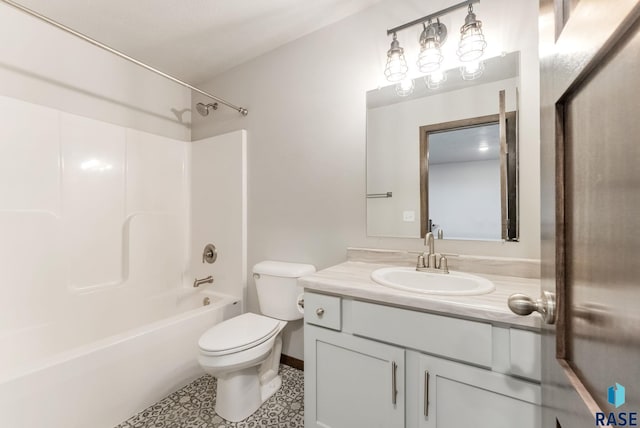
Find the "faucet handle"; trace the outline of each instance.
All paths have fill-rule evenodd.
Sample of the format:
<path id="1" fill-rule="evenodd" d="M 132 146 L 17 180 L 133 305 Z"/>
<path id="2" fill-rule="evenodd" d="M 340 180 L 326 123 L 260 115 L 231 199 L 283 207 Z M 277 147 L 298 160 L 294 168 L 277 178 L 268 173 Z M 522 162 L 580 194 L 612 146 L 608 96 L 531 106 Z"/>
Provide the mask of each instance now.
<path id="1" fill-rule="evenodd" d="M 443 254 L 440 258 L 439 263 L 439 269 L 446 273 L 449 273 L 448 267 L 448 263 L 447 259 Z"/>
<path id="2" fill-rule="evenodd" d="M 417 264 L 417 268 L 424 268 L 426 267 L 425 263 L 425 259 L 424 255 L 419 255 L 418 258 Z"/>

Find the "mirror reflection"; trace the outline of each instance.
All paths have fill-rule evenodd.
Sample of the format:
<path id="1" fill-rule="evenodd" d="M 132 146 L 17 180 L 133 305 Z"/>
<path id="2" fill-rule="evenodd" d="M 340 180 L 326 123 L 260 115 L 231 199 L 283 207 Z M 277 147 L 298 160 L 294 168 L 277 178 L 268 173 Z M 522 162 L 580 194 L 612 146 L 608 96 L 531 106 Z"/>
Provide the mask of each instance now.
<path id="1" fill-rule="evenodd" d="M 517 197 L 517 99 L 519 54 L 513 53 L 485 61 L 485 73 L 480 79 L 468 81 L 450 76 L 446 83 L 436 90 L 430 90 L 416 79 L 416 89 L 410 96 L 401 97 L 393 85 L 367 92 L 367 228 L 369 236 L 421 237 L 429 230 L 442 239 L 489 240 L 518 240 Z M 501 117 L 499 95 L 504 90 L 503 113 Z"/>

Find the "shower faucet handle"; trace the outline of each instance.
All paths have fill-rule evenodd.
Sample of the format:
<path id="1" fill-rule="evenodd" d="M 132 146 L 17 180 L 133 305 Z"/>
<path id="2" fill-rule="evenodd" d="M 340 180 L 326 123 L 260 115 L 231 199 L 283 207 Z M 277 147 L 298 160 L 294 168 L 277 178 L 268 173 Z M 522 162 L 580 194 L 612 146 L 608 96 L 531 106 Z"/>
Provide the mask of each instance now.
<path id="1" fill-rule="evenodd" d="M 214 244 L 207 244 L 204 249 L 203 251 L 202 258 L 202 263 L 206 262 L 211 264 L 215 262 L 217 258 L 217 250 Z"/>

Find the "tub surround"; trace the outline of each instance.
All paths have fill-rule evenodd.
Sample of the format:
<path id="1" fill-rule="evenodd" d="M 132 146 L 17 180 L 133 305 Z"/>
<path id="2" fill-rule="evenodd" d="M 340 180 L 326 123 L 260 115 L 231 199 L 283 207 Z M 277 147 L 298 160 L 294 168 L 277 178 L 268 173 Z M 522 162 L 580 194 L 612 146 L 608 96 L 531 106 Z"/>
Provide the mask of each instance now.
<path id="1" fill-rule="evenodd" d="M 513 266 L 514 273 L 535 275 L 539 261 L 530 260 L 447 255 L 450 269 L 471 273 L 484 277 L 492 281 L 496 287 L 495 291 L 487 294 L 472 296 L 453 296 L 425 295 L 389 288 L 376 283 L 371 278 L 371 274 L 374 270 L 391 265 L 414 266 L 418 253 L 398 251 L 350 249 L 347 262 L 336 265 L 300 279 L 300 284 L 308 291 L 336 295 L 414 310 L 435 312 L 451 316 L 488 321 L 492 323 L 536 330 L 541 326 L 541 319 L 535 316 L 521 317 L 512 313 L 506 304 L 510 294 L 521 293 L 536 297 L 540 292 L 540 278 L 508 275 L 509 266 Z M 492 270 L 500 274 L 487 274 Z"/>
<path id="2" fill-rule="evenodd" d="M 193 147 L 188 143 L 6 97 L 0 95 L 0 182 L 8 184 L 0 187 L 0 257 L 3 261 L 0 281 L 0 323 L 0 411 L 3 426 L 30 427 L 110 427 L 202 373 L 197 363 L 197 338 L 210 327 L 242 312 L 244 291 L 246 287 L 246 135 L 242 130 L 196 142 Z M 201 263 L 202 250 L 209 241 L 216 244 L 220 256 L 215 265 Z M 194 277 L 214 276 L 215 284 L 193 289 L 192 284 Z M 206 297 L 210 305 L 201 308 Z"/>
<path id="3" fill-rule="evenodd" d="M 80 427 L 109 428 L 156 402 L 165 396 L 202 375 L 202 369 L 198 366 L 196 344 L 200 335 L 213 325 L 240 314 L 241 303 L 232 297 L 203 290 L 192 295 L 182 313 L 146 326 L 77 348 L 43 361 L 40 366 L 16 373 L 12 378 L 0 381 L 0 425 L 7 427 L 37 428 L 41 427 L 56 428 Z M 202 307 L 202 299 L 209 296 L 210 304 Z"/>

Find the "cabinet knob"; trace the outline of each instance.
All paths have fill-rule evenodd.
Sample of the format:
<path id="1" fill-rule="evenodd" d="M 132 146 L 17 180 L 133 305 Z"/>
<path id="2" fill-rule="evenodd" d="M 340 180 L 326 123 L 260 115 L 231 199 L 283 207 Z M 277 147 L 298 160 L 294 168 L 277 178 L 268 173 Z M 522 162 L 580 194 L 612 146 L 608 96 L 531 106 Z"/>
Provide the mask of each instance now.
<path id="1" fill-rule="evenodd" d="M 322 308 L 317 308 L 316 310 L 316 314 L 318 317 L 322 317 L 325 312 L 326 311 Z"/>

